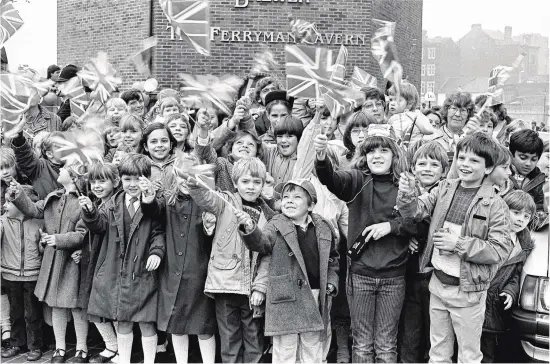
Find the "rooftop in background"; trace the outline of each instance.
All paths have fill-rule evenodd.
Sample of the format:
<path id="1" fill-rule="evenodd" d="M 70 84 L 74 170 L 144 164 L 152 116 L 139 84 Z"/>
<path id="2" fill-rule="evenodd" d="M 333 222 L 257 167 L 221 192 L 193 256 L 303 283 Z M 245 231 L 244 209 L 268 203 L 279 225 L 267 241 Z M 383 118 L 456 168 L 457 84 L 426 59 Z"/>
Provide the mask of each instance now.
<path id="1" fill-rule="evenodd" d="M 488 86 L 489 77 L 452 77 L 447 79 L 437 92 L 439 94 L 449 94 L 456 91 L 466 91 L 475 94 L 483 93 L 487 92 Z"/>
<path id="2" fill-rule="evenodd" d="M 511 26 L 504 26 L 504 32 L 498 30 L 486 29 L 482 28 L 481 24 L 471 24 L 471 31 L 477 30 L 482 32 L 497 42 L 497 44 L 503 45 L 510 44 L 517 44 L 537 46 L 541 46 L 541 41 L 546 43 L 546 49 L 548 46 L 548 37 L 542 35 L 537 33 L 524 33 L 512 36 L 512 30 L 513 30 Z M 457 42 L 459 42 L 469 33 L 467 33 Z M 437 37 L 433 39 L 441 38 Z"/>

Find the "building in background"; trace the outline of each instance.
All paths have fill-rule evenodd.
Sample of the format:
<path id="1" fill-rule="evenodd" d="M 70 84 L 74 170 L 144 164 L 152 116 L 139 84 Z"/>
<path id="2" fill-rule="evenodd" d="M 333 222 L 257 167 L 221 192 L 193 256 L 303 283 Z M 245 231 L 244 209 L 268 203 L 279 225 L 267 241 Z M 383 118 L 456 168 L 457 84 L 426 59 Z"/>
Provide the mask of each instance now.
<path id="1" fill-rule="evenodd" d="M 243 76 L 249 73 L 254 61 L 254 55 L 269 46 L 281 66 L 281 78 L 284 78 L 284 45 L 293 43 L 290 39 L 289 13 L 296 18 L 315 23 L 323 38 L 315 45 L 336 50 L 344 43 L 348 50 L 347 77 L 351 75 L 354 66 L 358 66 L 377 77 L 380 89 L 384 87 L 378 64 L 371 54 L 372 18 L 397 21 L 395 40 L 405 76 L 420 89 L 420 77 L 422 22 L 422 1 L 376 0 L 296 0 L 292 2 L 245 0 L 210 0 L 211 57 L 200 55 L 179 36 L 169 24 L 157 0 L 132 1 L 128 7 L 129 0 L 117 1 L 87 1 L 57 0 L 58 64 L 74 63 L 80 66 L 100 51 L 107 52 L 114 66 L 119 72 L 124 81 L 123 88 L 143 79 L 126 59 L 137 51 L 142 40 L 153 35 L 159 40 L 152 58 L 152 73 L 162 87 L 178 87 L 178 73 L 223 75 L 227 73 Z"/>
<path id="2" fill-rule="evenodd" d="M 427 92 L 433 92 L 437 95 L 439 90 L 449 77 L 455 77 L 459 71 L 460 63 L 460 52 L 457 44 L 449 37 L 441 37 L 429 38 L 426 31 L 423 31 L 422 42 L 422 53 L 421 57 L 422 61 L 421 70 L 421 87 L 419 90 L 421 97 L 421 101 L 424 102 L 424 97 Z"/>

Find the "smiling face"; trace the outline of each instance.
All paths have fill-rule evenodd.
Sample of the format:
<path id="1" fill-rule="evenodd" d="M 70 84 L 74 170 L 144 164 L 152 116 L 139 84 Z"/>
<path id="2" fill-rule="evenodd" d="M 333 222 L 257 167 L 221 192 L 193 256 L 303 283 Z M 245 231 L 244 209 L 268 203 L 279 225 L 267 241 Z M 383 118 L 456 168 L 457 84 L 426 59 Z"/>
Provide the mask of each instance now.
<path id="1" fill-rule="evenodd" d="M 521 210 L 510 209 L 510 214 L 511 230 L 513 233 L 517 233 L 525 229 L 527 226 L 531 218 L 531 214 L 528 212 L 524 210 L 519 211 Z"/>
<path id="2" fill-rule="evenodd" d="M 247 134 L 242 137 L 234 142 L 232 148 L 231 153 L 234 159 L 237 160 L 247 157 L 255 157 L 257 153 L 257 145 L 253 137 Z"/>
<path id="3" fill-rule="evenodd" d="M 118 129 L 114 129 L 109 132 L 106 137 L 108 143 L 111 148 L 116 148 L 118 145 L 121 138 L 121 134 L 119 129 L 117 128 Z"/>
<path id="4" fill-rule="evenodd" d="M 282 214 L 294 221 L 299 221 L 303 220 L 308 213 L 313 210 L 313 206 L 309 206 L 308 201 L 308 194 L 303 188 L 298 186 L 294 186 L 294 188 L 288 188 L 291 186 L 287 186 L 284 190 L 282 195 L 281 208 Z"/>
<path id="5" fill-rule="evenodd" d="M 130 100 L 127 105 L 130 113 L 135 114 L 139 116 L 143 116 L 144 114 L 144 101 L 142 97 L 140 97 L 139 100 Z"/>
<path id="6" fill-rule="evenodd" d="M 142 137 L 142 132 L 143 131 L 139 130 L 128 129 L 123 132 L 121 132 L 121 136 L 123 144 L 132 148 L 136 150 L 139 145 L 140 141 Z"/>
<path id="7" fill-rule="evenodd" d="M 298 140 L 297 136 L 289 134 L 282 134 L 276 136 L 277 150 L 285 157 L 290 157 L 296 151 L 298 144 Z"/>
<path id="8" fill-rule="evenodd" d="M 444 172 L 441 162 L 430 158 L 418 158 L 413 168 L 414 175 L 423 187 L 428 187 L 433 185 L 439 181 L 442 177 Z"/>
<path id="9" fill-rule="evenodd" d="M 271 127 L 274 128 L 277 123 L 278 123 L 287 116 L 288 116 L 288 111 L 285 105 L 277 104 L 270 108 L 271 109 L 268 115 L 268 117 L 272 125 Z"/>
<path id="10" fill-rule="evenodd" d="M 510 166 L 509 162 L 508 164 L 495 166 L 493 170 L 489 176 L 490 180 L 495 184 L 499 186 L 504 187 L 511 174 Z"/>
<path id="11" fill-rule="evenodd" d="M 243 200 L 250 202 L 254 202 L 259 197 L 263 187 L 264 183 L 261 177 L 253 177 L 249 171 L 248 171 L 238 178 L 237 183 L 234 184 L 239 194 Z"/>
<path id="12" fill-rule="evenodd" d="M 169 155 L 171 147 L 171 144 L 167 129 L 157 129 L 150 133 L 147 139 L 147 142 L 144 148 L 150 155 L 151 159 L 156 162 L 164 162 Z"/>
<path id="13" fill-rule="evenodd" d="M 16 176 L 17 175 L 15 166 L 2 166 L 2 168 L 0 168 L 0 179 L 6 183 L 9 184 Z"/>
<path id="14" fill-rule="evenodd" d="M 391 172 L 391 168 L 393 157 L 393 153 L 391 149 L 386 147 L 376 147 L 367 153 L 367 163 L 368 167 L 372 174 L 381 175 L 387 174 Z"/>
<path id="15" fill-rule="evenodd" d="M 486 167 L 486 163 L 484 158 L 468 150 L 461 150 L 458 154 L 456 166 L 457 166 L 458 175 L 462 186 L 468 188 L 478 187 L 482 182 L 485 176 L 491 173 L 494 167 Z"/>
<path id="16" fill-rule="evenodd" d="M 179 113 L 179 109 L 177 105 L 169 105 L 171 106 L 166 106 L 163 110 L 162 116 L 165 118 L 166 118 L 170 115 Z"/>
<path id="17" fill-rule="evenodd" d="M 92 192 L 96 197 L 102 200 L 108 199 L 113 193 L 115 188 L 115 184 L 110 179 L 106 178 L 101 178 L 103 179 L 91 180 L 90 184 Z"/>
<path id="18" fill-rule="evenodd" d="M 363 109 L 365 113 L 372 115 L 376 119 L 378 123 L 383 123 L 384 121 L 384 106 L 383 102 L 375 98 L 368 98 L 363 105 Z"/>
<path id="19" fill-rule="evenodd" d="M 122 187 L 125 193 L 129 195 L 130 197 L 134 197 L 139 198 L 140 194 L 141 194 L 141 190 L 139 187 L 139 177 L 137 176 L 124 175 L 121 177 Z"/>
<path id="20" fill-rule="evenodd" d="M 181 119 L 177 119 L 170 121 L 167 125 L 167 126 L 178 143 L 183 143 L 187 138 L 189 134 L 189 131 L 187 123 L 180 118 Z"/>
<path id="21" fill-rule="evenodd" d="M 524 153 L 516 150 L 513 157 L 512 162 L 518 173 L 525 176 L 532 172 L 537 165 L 539 158 L 535 153 Z"/>
<path id="22" fill-rule="evenodd" d="M 117 106 L 113 105 L 107 109 L 107 116 L 110 120 L 115 121 L 120 121 L 120 120 L 122 116 L 126 111 L 126 107 L 122 106 Z"/>

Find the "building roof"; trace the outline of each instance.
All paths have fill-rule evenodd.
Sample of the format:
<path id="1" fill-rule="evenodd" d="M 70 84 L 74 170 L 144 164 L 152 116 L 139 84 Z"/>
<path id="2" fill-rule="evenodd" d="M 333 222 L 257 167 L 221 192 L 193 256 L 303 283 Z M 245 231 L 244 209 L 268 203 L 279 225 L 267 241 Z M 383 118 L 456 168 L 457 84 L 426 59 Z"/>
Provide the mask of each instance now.
<path id="1" fill-rule="evenodd" d="M 496 40 L 504 40 L 504 35 L 501 31 L 497 30 L 482 29 L 482 31 L 490 37 Z"/>
<path id="2" fill-rule="evenodd" d="M 472 93 L 482 93 L 487 92 L 488 86 L 489 77 L 452 77 L 447 79 L 438 91 L 438 93 L 445 94 L 449 94 L 458 90 L 460 90 Z"/>

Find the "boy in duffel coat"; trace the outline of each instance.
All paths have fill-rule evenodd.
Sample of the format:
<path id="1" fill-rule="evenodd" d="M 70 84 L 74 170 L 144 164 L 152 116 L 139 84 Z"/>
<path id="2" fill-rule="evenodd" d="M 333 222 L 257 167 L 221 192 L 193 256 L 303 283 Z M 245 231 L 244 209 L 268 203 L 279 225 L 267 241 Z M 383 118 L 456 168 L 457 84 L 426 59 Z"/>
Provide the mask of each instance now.
<path id="1" fill-rule="evenodd" d="M 323 344 L 330 313 L 328 295 L 333 296 L 337 294 L 339 262 L 335 235 L 327 222 L 318 215 L 311 213 L 317 198 L 314 186 L 309 181 L 302 179 L 288 182 L 282 188 L 282 214 L 277 215 L 265 225 L 263 229 L 258 228 L 248 214 L 239 211 L 235 213 L 241 226 L 240 231 L 244 242 L 250 250 L 266 254 L 271 254 L 270 259 L 266 306 L 265 336 L 273 336 L 273 363 L 295 363 L 298 357 L 303 362 L 323 362 Z"/>

